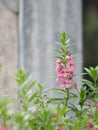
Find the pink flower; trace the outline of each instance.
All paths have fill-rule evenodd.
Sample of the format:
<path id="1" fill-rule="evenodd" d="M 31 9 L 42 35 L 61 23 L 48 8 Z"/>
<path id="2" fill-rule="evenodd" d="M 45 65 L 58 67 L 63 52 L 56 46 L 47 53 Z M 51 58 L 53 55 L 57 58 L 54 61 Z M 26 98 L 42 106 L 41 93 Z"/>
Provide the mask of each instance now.
<path id="1" fill-rule="evenodd" d="M 60 60 L 56 60 L 56 63 L 57 65 L 62 63 L 61 62 Z"/>
<path id="2" fill-rule="evenodd" d="M 71 86 L 67 83 L 63 83 L 59 86 L 62 88 L 69 88 Z"/>
<path id="3" fill-rule="evenodd" d="M 71 71 L 74 71 L 75 65 L 74 67 L 74 62 L 71 56 L 66 56 L 66 58 L 67 64 L 66 64 L 68 69 Z"/>
<path id="4" fill-rule="evenodd" d="M 0 127 L 0 130 L 12 130 L 12 128 L 10 127 Z"/>
<path id="5" fill-rule="evenodd" d="M 61 65 L 57 65 L 56 70 L 56 71 L 58 74 L 61 73 L 62 67 Z"/>
<path id="6" fill-rule="evenodd" d="M 96 108 L 98 111 L 98 103 L 96 103 Z"/>

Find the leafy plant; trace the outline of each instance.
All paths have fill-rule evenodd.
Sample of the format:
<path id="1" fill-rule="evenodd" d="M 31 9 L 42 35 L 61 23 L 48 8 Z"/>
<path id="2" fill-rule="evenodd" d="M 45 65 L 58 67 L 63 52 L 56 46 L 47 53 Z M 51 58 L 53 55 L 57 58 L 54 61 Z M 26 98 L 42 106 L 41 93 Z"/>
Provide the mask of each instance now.
<path id="1" fill-rule="evenodd" d="M 59 85 L 61 87 L 54 88 L 50 90 L 45 89 L 44 84 L 38 83 L 36 82 L 38 81 L 32 81 L 32 76 L 27 77 L 25 70 L 21 69 L 20 69 L 16 72 L 15 77 L 16 80 L 18 85 L 17 88 L 18 98 L 19 100 L 17 101 L 20 107 L 19 109 L 15 110 L 13 110 L 12 103 L 12 101 L 8 99 L 0 99 L 0 126 L 1 126 L 0 130 L 91 130 L 97 130 L 98 128 L 98 66 L 94 68 L 92 67 L 88 68 L 84 68 L 87 75 L 91 78 L 91 81 L 90 81 L 86 79 L 82 79 L 82 83 L 85 87 L 81 87 L 77 85 L 74 79 L 75 73 L 74 75 L 75 66 L 73 57 L 70 51 L 70 47 L 68 43 L 69 38 L 66 32 L 61 33 L 61 34 L 59 38 L 59 42 L 58 44 L 59 48 L 57 52 L 56 67 L 56 71 L 57 77 L 56 81 Z M 56 92 L 57 97 L 51 97 L 47 94 L 52 91 L 53 91 L 55 95 Z M 87 87 L 93 91 L 90 94 L 88 89 L 87 91 Z"/>

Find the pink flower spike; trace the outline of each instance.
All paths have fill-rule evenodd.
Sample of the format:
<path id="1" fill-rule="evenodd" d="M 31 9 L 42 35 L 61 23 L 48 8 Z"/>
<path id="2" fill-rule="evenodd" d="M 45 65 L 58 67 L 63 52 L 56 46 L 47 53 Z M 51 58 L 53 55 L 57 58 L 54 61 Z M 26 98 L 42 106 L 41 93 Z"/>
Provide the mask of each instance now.
<path id="1" fill-rule="evenodd" d="M 98 111 L 98 103 L 96 103 L 96 108 Z"/>
<path id="2" fill-rule="evenodd" d="M 63 66 L 63 65 L 60 60 L 56 60 L 56 69 L 57 77 L 56 82 L 59 82 L 62 89 L 65 88 L 70 88 L 68 87 L 73 86 L 73 88 L 77 89 L 77 86 L 73 79 L 74 75 L 74 67 L 75 69 L 74 65 L 74 61 L 72 57 L 67 55 L 65 61 L 66 59 L 66 66 Z"/>

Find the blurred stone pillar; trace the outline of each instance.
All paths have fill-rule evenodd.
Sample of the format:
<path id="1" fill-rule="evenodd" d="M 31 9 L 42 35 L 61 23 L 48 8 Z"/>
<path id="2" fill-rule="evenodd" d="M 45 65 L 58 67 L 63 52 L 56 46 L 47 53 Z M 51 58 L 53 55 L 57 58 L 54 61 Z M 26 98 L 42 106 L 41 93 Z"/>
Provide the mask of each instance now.
<path id="1" fill-rule="evenodd" d="M 0 97 L 4 97 L 9 96 L 15 98 L 17 97 L 16 90 L 16 83 L 14 77 L 14 73 L 16 72 L 18 63 L 18 39 L 17 35 L 18 29 L 17 31 L 18 25 L 18 16 L 17 4 L 13 2 L 16 2 L 16 0 L 0 0 L 0 64 L 3 66 L 0 69 Z"/>
<path id="2" fill-rule="evenodd" d="M 81 22 L 82 24 L 81 15 L 81 0 L 30 0 L 20 0 L 20 51 L 20 66 L 24 68 L 28 71 L 28 74 L 32 74 L 33 76 L 33 80 L 37 79 L 40 82 L 46 82 L 47 86 L 50 88 L 55 87 L 55 78 L 53 79 L 49 77 L 55 76 L 55 71 L 54 62 L 55 64 L 54 56 L 55 48 L 56 44 L 55 44 L 58 40 L 57 36 L 59 32 L 65 31 L 69 34 L 71 38 L 71 42 L 72 42 L 76 43 L 75 48 L 74 50 L 72 47 L 73 53 L 78 55 L 75 59 L 76 63 L 76 69 L 77 73 L 81 73 L 82 47 L 82 35 Z"/>

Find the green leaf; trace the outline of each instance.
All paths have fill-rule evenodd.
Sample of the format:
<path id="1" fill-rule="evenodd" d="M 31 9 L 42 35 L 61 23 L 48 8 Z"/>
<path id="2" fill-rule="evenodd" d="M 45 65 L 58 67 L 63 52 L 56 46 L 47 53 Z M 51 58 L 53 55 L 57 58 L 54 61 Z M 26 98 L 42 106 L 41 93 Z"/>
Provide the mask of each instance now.
<path id="1" fill-rule="evenodd" d="M 53 88 L 49 90 L 55 91 L 59 91 L 63 93 L 65 96 L 65 90 L 57 88 Z"/>
<path id="2" fill-rule="evenodd" d="M 82 79 L 83 84 L 85 84 L 90 87 L 91 90 L 95 90 L 94 84 L 90 81 L 85 79 Z"/>
<path id="3" fill-rule="evenodd" d="M 36 81 L 34 81 L 29 85 L 28 90 L 28 91 L 32 89 L 32 88 L 36 83 Z"/>
<path id="4" fill-rule="evenodd" d="M 85 68 L 86 73 L 87 72 L 94 82 L 95 84 L 98 78 L 98 75 L 97 68 L 90 67 L 89 69 L 87 68 Z"/>
<path id="5" fill-rule="evenodd" d="M 37 92 L 35 93 L 34 94 L 30 96 L 29 101 L 30 103 L 35 97 L 36 99 L 36 97 L 38 93 Z"/>

